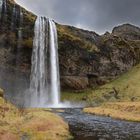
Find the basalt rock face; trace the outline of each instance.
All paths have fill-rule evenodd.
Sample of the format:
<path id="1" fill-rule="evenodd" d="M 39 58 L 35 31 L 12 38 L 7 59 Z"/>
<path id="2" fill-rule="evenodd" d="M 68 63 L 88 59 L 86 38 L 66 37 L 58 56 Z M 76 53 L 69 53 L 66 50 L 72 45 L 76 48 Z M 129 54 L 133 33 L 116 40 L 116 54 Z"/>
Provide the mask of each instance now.
<path id="1" fill-rule="evenodd" d="M 114 28 L 112 33 L 115 35 L 117 35 L 121 37 L 126 40 L 140 40 L 140 28 L 137 27 L 129 24 L 125 24 Z"/>
<path id="2" fill-rule="evenodd" d="M 0 61 L 1 65 L 5 65 L 17 68 L 17 64 L 18 62 L 18 67 L 23 70 L 28 68 L 29 70 L 30 66 L 30 59 L 32 48 L 33 28 L 34 26 L 35 16 L 19 6 L 12 0 L 2 0 L 6 2 L 6 10 L 4 4 L 2 5 L 2 9 L 0 23 Z M 22 41 L 21 39 L 19 43 L 19 30 L 22 32 Z M 19 11 L 22 11 L 23 20 L 21 24 L 20 22 L 21 18 L 21 12 Z M 18 52 L 21 55 L 19 56 L 18 57 Z M 18 46 L 20 42 L 20 47 L 18 47 Z"/>
<path id="3" fill-rule="evenodd" d="M 6 93 L 12 93 L 11 97 L 15 95 L 12 94 L 20 91 L 22 92 L 25 88 L 25 84 L 27 88 L 27 82 L 29 78 L 30 69 L 31 63 L 31 57 L 32 47 L 33 43 L 32 43 L 34 31 L 33 29 L 34 27 L 34 23 L 36 16 L 26 10 L 18 5 L 12 0 L 3 0 L 2 11 L 1 9 L 0 18 L 0 68 L 0 83 L 1 87 L 5 90 Z M 3 4 L 5 3 L 6 5 Z"/>
<path id="4" fill-rule="evenodd" d="M 106 83 L 124 73 L 140 62 L 140 28 L 134 26 L 129 24 L 122 25 L 114 28 L 112 33 L 107 33 L 101 36 L 93 32 L 88 31 L 69 26 L 57 24 L 58 34 L 59 54 L 61 81 L 62 90 L 68 89 L 69 90 L 82 90 L 91 87 L 95 87 Z M 31 65 L 31 57 L 33 37 L 34 35 L 34 24 L 36 17 L 35 15 L 27 11 L 16 4 L 11 0 L 7 0 L 7 12 L 6 14 L 2 12 L 2 17 L 0 21 L 0 63 L 1 65 L 0 72 L 4 80 L 0 81 L 7 81 L 11 80 L 12 87 L 15 79 L 16 79 L 17 83 L 20 83 L 21 87 L 26 83 L 28 85 L 29 78 Z M 11 29 L 11 24 L 13 21 L 13 12 L 14 4 L 16 11 L 16 20 L 14 17 L 14 25 Z M 24 12 L 23 13 L 23 21 L 21 26 L 20 22 L 20 11 Z M 22 33 L 22 39 L 19 43 L 19 28 Z M 4 84 L 5 87 L 9 86 L 9 83 Z M 7 77 L 4 75 L 6 70 Z M 17 78 L 14 75 L 18 73 Z M 20 81 L 19 82 L 19 77 L 22 77 Z M 19 45 L 20 42 L 20 47 L 18 47 Z"/>
<path id="5" fill-rule="evenodd" d="M 130 69 L 135 65 L 140 62 L 140 41 L 138 36 L 140 32 L 138 27 L 130 25 L 123 25 L 118 27 L 114 28 L 113 33 L 107 33 L 101 36 L 100 36 L 93 32 L 86 31 L 72 27 L 66 26 L 58 26 L 59 36 L 59 46 L 60 64 L 60 68 L 63 81 L 64 85 L 70 85 L 70 89 L 72 89 L 71 83 L 75 83 L 75 87 L 73 84 L 73 89 L 84 89 L 88 87 L 94 87 L 102 85 L 119 76 L 124 73 Z M 68 82 L 70 77 L 72 77 L 71 82 Z M 79 80 L 77 83 L 77 80 L 79 76 Z M 87 79 L 85 83 L 85 78 L 89 79 Z M 133 34 L 131 37 L 131 32 Z M 67 80 L 67 76 L 69 76 L 68 78 Z M 129 37 L 128 35 L 129 32 Z M 72 78 L 75 77 L 77 78 Z M 88 81 L 88 85 L 87 82 Z"/>

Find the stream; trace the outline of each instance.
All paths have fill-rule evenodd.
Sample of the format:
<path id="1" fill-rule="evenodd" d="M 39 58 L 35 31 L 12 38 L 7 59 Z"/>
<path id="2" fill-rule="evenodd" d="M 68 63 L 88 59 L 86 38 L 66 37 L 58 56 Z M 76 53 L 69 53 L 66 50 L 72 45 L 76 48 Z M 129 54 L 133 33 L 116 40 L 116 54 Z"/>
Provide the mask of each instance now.
<path id="1" fill-rule="evenodd" d="M 74 140 L 140 140 L 140 123 L 124 121 L 116 120 L 109 117 L 104 117 L 93 115 L 87 114 L 83 112 L 82 113 L 82 109 L 61 109 L 64 111 L 60 112 L 57 112 L 57 114 L 64 118 L 65 121 L 68 122 L 70 129 L 70 131 L 74 137 Z"/>

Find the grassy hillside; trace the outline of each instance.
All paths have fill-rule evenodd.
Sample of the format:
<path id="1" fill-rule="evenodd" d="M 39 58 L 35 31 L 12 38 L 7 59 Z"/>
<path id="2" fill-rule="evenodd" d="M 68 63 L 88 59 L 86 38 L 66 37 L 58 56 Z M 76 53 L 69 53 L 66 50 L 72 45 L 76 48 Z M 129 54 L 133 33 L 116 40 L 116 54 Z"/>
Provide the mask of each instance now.
<path id="1" fill-rule="evenodd" d="M 14 106 L 11 104 L 7 102 L 1 97 L 0 98 L 0 140 L 18 140 L 22 139 L 39 140 L 47 140 L 45 139 L 52 140 L 66 140 L 70 138 L 68 126 L 60 117 L 44 109 L 29 109 L 31 110 L 18 109 Z M 2 90 L 0 90 L 0 95 L 2 95 Z"/>
<path id="2" fill-rule="evenodd" d="M 90 108 L 86 108 L 85 107 L 84 112 L 92 114 L 103 115 L 110 117 L 112 117 L 118 119 L 132 121 L 140 122 L 140 102 L 117 102 L 113 103 L 106 103 L 100 106 L 101 107 Z"/>
<path id="3" fill-rule="evenodd" d="M 84 92 L 77 94 L 79 93 L 71 93 L 70 91 L 70 94 L 66 93 L 63 93 L 63 99 L 73 100 L 77 101 L 78 100 L 86 100 L 89 104 L 96 105 L 104 102 L 113 101 L 140 101 L 140 64 L 136 66 L 135 67 L 125 74 L 124 74 L 117 79 L 105 85 L 92 90 L 88 90 Z"/>
<path id="4" fill-rule="evenodd" d="M 115 80 L 110 83 L 105 85 L 94 91 L 93 92 L 93 97 L 91 98 L 94 98 L 94 94 L 102 94 L 103 96 L 107 98 L 107 97 L 109 98 L 108 94 L 109 96 L 113 95 L 114 99 L 120 100 L 131 101 L 135 101 L 140 100 L 140 83 L 139 85 L 140 77 L 140 65 L 138 65 L 131 70 L 125 74 L 123 75 L 119 78 Z"/>

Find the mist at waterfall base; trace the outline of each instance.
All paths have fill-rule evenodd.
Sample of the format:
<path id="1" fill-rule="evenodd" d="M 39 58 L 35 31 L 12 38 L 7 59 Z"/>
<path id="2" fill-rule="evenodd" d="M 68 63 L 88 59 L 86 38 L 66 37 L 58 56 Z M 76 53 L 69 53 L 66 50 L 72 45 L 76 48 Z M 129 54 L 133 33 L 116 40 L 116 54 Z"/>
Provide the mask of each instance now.
<path id="1" fill-rule="evenodd" d="M 60 82 L 59 67 L 58 54 L 57 31 L 55 24 L 53 21 L 44 17 L 38 17 L 35 23 L 34 32 L 34 37 L 32 57 L 32 65 L 31 74 L 27 73 L 23 73 L 19 70 L 21 62 L 20 61 L 22 53 L 23 31 L 23 25 L 24 19 L 22 10 L 23 9 L 14 4 L 11 16 L 11 31 L 17 33 L 17 48 L 15 56 L 15 69 L 10 69 L 6 67 L 0 67 L 0 87 L 4 89 L 5 93 L 5 98 L 10 101 L 14 104 L 20 107 L 47 108 L 72 108 L 85 106 L 79 102 L 78 104 L 67 101 L 61 102 Z M 4 22 L 7 20 L 7 0 L 0 0 L 0 20 Z"/>
<path id="2" fill-rule="evenodd" d="M 32 66 L 31 70 L 30 87 L 29 94 L 30 92 L 30 102 L 28 105 L 31 107 L 39 107 L 44 108 L 48 107 L 55 108 L 59 108 L 72 107 L 72 105 L 68 102 L 62 103 L 60 99 L 60 80 L 59 69 L 58 50 L 57 31 L 57 29 L 55 23 L 50 19 L 48 19 L 44 17 L 37 17 L 35 24 L 34 33 L 33 49 L 32 54 Z"/>
<path id="3" fill-rule="evenodd" d="M 26 96 L 24 91 L 28 88 L 29 80 L 28 76 L 29 74 L 19 70 L 21 65 L 21 57 L 23 54 L 23 48 L 22 44 L 23 40 L 23 13 L 22 8 L 15 4 L 11 5 L 12 6 L 11 9 L 11 17 L 8 17 L 8 1 L 6 0 L 0 0 L 0 23 L 2 26 L 1 25 L 1 29 L 3 25 L 6 26 L 8 20 L 11 19 L 11 25 L 9 29 L 7 29 L 12 31 L 10 32 L 14 32 L 17 36 L 17 45 L 16 43 L 14 54 L 12 58 L 7 54 L 10 59 L 6 62 L 0 66 L 0 87 L 5 91 L 4 93 L 4 97 L 8 100 L 14 104 L 18 106 L 24 106 L 25 99 L 24 96 Z M 0 44 L 0 48 L 2 52 L 3 50 L 4 47 L 6 51 L 8 47 L 9 47 L 5 41 L 4 41 Z M 12 63 L 14 67 L 14 69 L 11 68 L 7 66 L 7 62 L 10 60 L 10 63 Z M 9 48 L 7 52 L 11 49 Z"/>
<path id="4" fill-rule="evenodd" d="M 33 46 L 32 57 L 31 80 L 30 78 L 30 89 L 31 99 L 30 106 L 33 107 L 42 107 L 46 105 L 46 104 L 50 104 L 53 106 L 58 106 L 60 102 L 60 82 L 59 73 L 58 58 L 58 54 L 57 50 L 58 46 L 57 41 L 57 33 L 56 29 L 55 24 L 52 20 L 47 19 L 44 17 L 38 17 L 35 23 L 34 36 Z"/>

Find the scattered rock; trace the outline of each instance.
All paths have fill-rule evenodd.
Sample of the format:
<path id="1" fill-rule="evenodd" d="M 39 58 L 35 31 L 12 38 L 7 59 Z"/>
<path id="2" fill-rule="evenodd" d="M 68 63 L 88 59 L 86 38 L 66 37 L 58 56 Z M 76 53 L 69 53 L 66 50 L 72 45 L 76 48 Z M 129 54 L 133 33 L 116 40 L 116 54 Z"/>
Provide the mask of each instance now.
<path id="1" fill-rule="evenodd" d="M 72 76 L 64 76 L 64 78 L 63 76 L 61 80 L 62 82 L 62 88 L 64 88 L 76 90 L 86 89 L 88 87 L 89 83 L 88 82 L 88 78 L 86 77 Z"/>
<path id="2" fill-rule="evenodd" d="M 4 96 L 4 92 L 1 88 L 0 90 L 0 97 L 3 97 Z"/>

